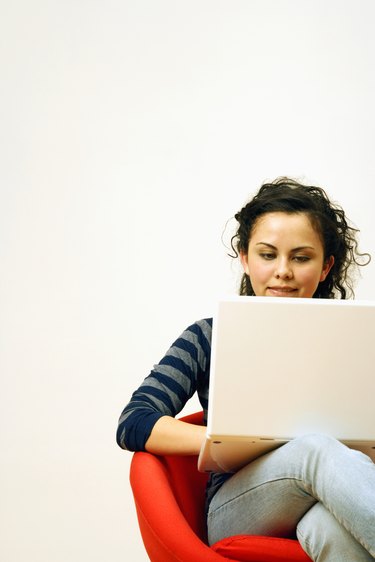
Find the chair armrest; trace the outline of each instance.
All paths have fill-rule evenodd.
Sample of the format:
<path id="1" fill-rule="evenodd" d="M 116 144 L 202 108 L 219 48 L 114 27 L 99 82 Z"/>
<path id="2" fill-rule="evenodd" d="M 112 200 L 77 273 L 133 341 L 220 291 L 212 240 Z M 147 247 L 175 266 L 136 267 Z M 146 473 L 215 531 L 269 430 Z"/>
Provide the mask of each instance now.
<path id="1" fill-rule="evenodd" d="M 195 534 L 182 514 L 171 488 L 167 472 L 161 458 L 145 452 L 138 452 L 133 455 L 130 471 L 130 481 L 133 492 L 142 536 L 147 552 L 153 562 L 170 562 L 190 560 L 196 562 L 223 562 L 223 560 L 230 560 L 216 553 Z"/>

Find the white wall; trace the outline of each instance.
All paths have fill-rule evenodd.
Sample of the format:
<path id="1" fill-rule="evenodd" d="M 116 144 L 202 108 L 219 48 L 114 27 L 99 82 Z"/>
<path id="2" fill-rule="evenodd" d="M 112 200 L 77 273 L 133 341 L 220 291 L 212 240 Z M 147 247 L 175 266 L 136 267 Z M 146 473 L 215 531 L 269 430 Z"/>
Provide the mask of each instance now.
<path id="1" fill-rule="evenodd" d="M 177 335 L 191 321 L 211 314 L 218 294 L 235 291 L 236 274 L 220 240 L 225 223 L 263 181 L 286 173 L 324 186 L 362 230 L 362 248 L 375 254 L 373 219 L 375 174 L 374 145 L 374 3 L 370 0 L 272 0 L 105 0 L 15 0 L 1 3 L 0 250 L 1 489 L 0 558 L 8 562 L 62 562 L 146 560 L 139 536 L 128 480 L 129 455 L 115 446 L 116 421 L 130 394 Z M 357 297 L 374 299 L 375 262 L 364 271 Z"/>

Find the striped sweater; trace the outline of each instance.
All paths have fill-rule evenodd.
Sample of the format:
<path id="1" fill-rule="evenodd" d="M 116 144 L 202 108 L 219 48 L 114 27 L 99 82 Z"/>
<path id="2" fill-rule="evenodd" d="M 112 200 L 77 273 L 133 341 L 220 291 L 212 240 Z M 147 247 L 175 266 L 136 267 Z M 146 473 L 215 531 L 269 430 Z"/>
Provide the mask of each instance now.
<path id="1" fill-rule="evenodd" d="M 181 411 L 188 400 L 197 392 L 204 414 L 204 423 L 206 424 L 207 416 L 212 326 L 212 319 L 205 319 L 196 322 L 185 330 L 182 334 L 172 345 L 158 365 L 155 365 L 150 374 L 133 394 L 130 401 L 124 409 L 120 417 L 117 433 L 117 442 L 120 447 L 132 451 L 140 451 L 145 450 L 145 445 L 154 425 L 159 418 L 166 415 L 174 417 Z M 212 474 L 209 480 L 207 488 L 207 505 L 217 490 L 230 475 Z"/>

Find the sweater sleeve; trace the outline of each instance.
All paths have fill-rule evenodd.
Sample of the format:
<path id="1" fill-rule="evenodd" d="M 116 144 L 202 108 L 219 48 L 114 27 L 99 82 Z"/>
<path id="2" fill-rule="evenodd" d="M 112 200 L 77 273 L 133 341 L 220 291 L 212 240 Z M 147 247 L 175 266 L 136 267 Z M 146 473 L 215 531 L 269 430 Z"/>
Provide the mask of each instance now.
<path id="1" fill-rule="evenodd" d="M 209 373 L 211 342 L 212 319 L 206 319 L 197 322 L 187 328 L 172 345 L 162 360 L 153 369 L 140 386 L 133 394 L 130 401 L 124 409 L 119 420 L 116 439 L 119 446 L 125 449 L 133 451 L 145 450 L 145 445 L 154 425 L 159 418 L 166 415 L 174 417 L 180 412 L 188 400 L 192 397 L 196 390 L 204 386 Z"/>

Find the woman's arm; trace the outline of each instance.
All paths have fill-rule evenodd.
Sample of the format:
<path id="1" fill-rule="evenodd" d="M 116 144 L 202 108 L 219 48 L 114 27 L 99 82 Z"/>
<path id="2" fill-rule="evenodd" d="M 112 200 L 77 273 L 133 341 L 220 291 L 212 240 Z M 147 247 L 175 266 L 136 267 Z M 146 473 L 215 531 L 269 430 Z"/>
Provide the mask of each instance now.
<path id="1" fill-rule="evenodd" d="M 194 425 L 168 416 L 163 416 L 156 422 L 146 443 L 145 447 L 147 451 L 155 454 L 166 455 L 170 454 L 181 455 L 195 455 L 199 454 L 201 446 L 205 438 L 206 428 L 203 426 Z"/>
<path id="2" fill-rule="evenodd" d="M 207 407 L 209 370 L 211 345 L 212 319 L 206 319 L 197 322 L 187 328 L 183 333 L 172 345 L 163 358 L 133 394 L 130 401 L 124 409 L 120 417 L 117 432 L 117 441 L 120 447 L 132 451 L 148 450 L 156 453 L 185 454 L 195 454 L 199 452 L 204 433 L 204 429 L 174 419 L 182 410 L 188 400 L 198 391 L 200 403 L 205 411 Z"/>

